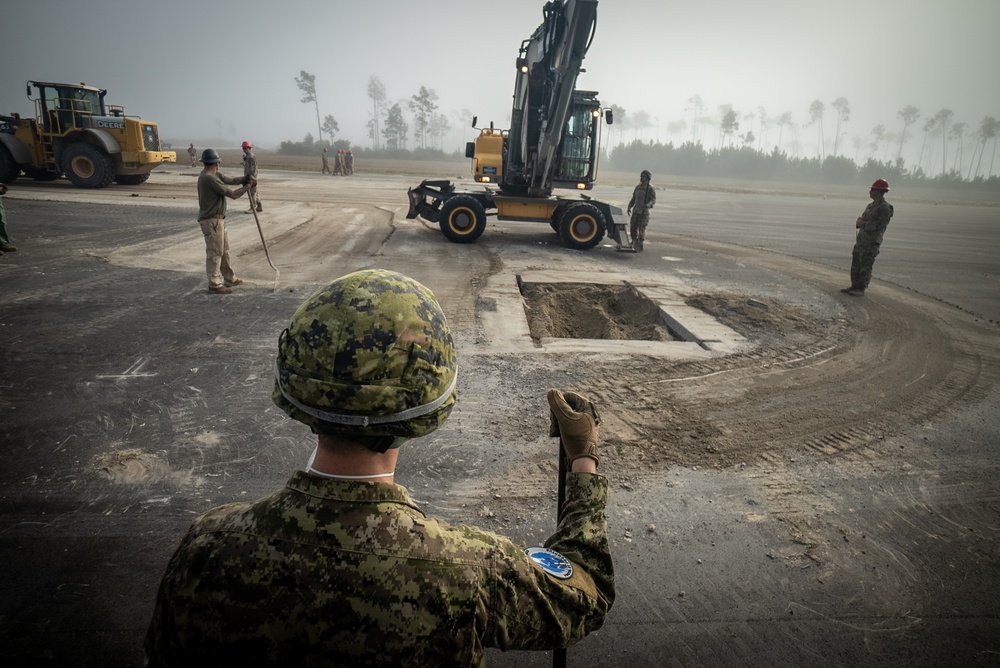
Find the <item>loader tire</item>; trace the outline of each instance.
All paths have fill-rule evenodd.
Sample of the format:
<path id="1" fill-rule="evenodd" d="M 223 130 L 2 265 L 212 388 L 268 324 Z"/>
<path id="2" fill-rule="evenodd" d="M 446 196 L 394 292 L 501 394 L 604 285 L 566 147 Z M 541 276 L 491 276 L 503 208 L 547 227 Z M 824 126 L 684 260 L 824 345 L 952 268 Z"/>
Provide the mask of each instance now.
<path id="1" fill-rule="evenodd" d="M 559 233 L 564 245 L 570 248 L 581 250 L 587 250 L 597 245 L 604 236 L 606 225 L 605 217 L 599 208 L 589 203 L 578 203 L 570 206 L 561 214 L 559 221 Z"/>
<path id="2" fill-rule="evenodd" d="M 0 145 L 0 183 L 9 183 L 15 180 L 19 175 L 21 170 L 5 146 Z"/>
<path id="3" fill-rule="evenodd" d="M 486 226 L 486 215 L 485 208 L 479 200 L 469 195 L 456 195 L 445 201 L 440 211 L 439 222 L 440 227 L 445 236 L 454 243 L 473 243 L 482 235 Z"/>
<path id="4" fill-rule="evenodd" d="M 146 182 L 149 178 L 151 172 L 147 172 L 142 174 L 131 174 L 133 175 L 120 174 L 115 177 L 115 182 L 120 185 L 132 186 L 136 185 L 140 185 Z"/>
<path id="5" fill-rule="evenodd" d="M 108 186 L 115 178 L 113 162 L 111 158 L 101 150 L 88 144 L 78 143 L 65 148 L 63 160 L 65 173 L 68 179 L 76 186 L 86 188 L 102 188 Z"/>

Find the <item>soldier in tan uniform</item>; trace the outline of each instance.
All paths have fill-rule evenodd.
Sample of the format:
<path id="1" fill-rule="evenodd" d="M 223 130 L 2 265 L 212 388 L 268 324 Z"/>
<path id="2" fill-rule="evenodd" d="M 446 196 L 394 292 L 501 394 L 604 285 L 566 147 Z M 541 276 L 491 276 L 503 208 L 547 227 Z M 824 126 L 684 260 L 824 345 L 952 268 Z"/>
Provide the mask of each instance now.
<path id="1" fill-rule="evenodd" d="M 196 166 L 196 162 L 197 150 L 192 142 L 187 150 L 189 157 L 191 166 Z"/>
<path id="2" fill-rule="evenodd" d="M 630 232 L 634 250 L 642 251 L 643 247 L 645 231 L 649 221 L 649 209 L 654 206 L 656 199 L 655 189 L 650 185 L 651 173 L 647 170 L 643 170 L 640 175 L 640 182 L 635 188 L 627 208 L 627 212 L 630 217 Z"/>
<path id="3" fill-rule="evenodd" d="M 227 199 L 237 199 L 243 196 L 252 182 L 249 177 L 227 177 L 219 174 L 221 159 L 217 151 L 210 148 L 203 151 L 201 160 L 204 164 L 204 168 L 199 177 L 197 185 L 199 200 L 199 210 L 198 221 L 205 239 L 206 247 L 206 268 L 209 284 L 209 292 L 223 294 L 232 293 L 232 287 L 243 283 L 242 279 L 237 278 L 230 261 L 228 238 L 225 222 Z M 231 190 L 225 186 L 241 184 L 242 188 Z"/>
<path id="4" fill-rule="evenodd" d="M 608 490 L 607 479 L 597 474 L 598 416 L 590 402 L 576 393 L 548 390 L 553 435 L 560 435 L 569 469 L 561 521 L 544 547 L 524 548 L 497 534 L 427 517 L 394 477 L 401 444 L 436 430 L 448 417 L 456 399 L 457 355 L 444 314 L 428 288 L 398 273 L 369 269 L 342 277 L 301 304 L 278 339 L 273 400 L 290 416 L 310 426 L 317 435 L 317 448 L 282 490 L 255 502 L 230 504 L 209 511 L 196 520 L 166 569 L 146 639 L 148 666 L 219 665 L 362 666 L 483 666 L 484 648 L 543 649 L 568 646 L 601 626 L 616 594 L 604 512 Z"/>
<path id="5" fill-rule="evenodd" d="M 255 206 L 258 212 L 262 211 L 262 206 L 257 191 L 258 167 L 256 158 L 252 151 L 252 143 L 245 140 L 242 144 L 244 169 L 244 177 L 252 180 L 249 190 L 251 207 L 246 213 L 252 213 Z"/>

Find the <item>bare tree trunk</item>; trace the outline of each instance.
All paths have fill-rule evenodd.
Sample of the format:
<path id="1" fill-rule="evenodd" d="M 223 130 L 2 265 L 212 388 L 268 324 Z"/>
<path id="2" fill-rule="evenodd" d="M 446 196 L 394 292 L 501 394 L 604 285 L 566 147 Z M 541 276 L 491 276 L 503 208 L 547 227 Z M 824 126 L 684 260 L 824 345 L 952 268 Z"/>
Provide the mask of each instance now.
<path id="1" fill-rule="evenodd" d="M 993 152 L 991 158 L 989 173 L 987 178 L 992 178 L 993 174 L 993 167 L 996 155 L 997 149 L 997 139 L 998 138 L 994 137 L 994 145 Z"/>
<path id="2" fill-rule="evenodd" d="M 317 117 L 318 133 L 319 142 L 322 146 L 323 139 L 323 135 L 321 123 L 320 118 L 320 113 L 318 107 L 318 101 L 314 98 L 314 103 Z"/>

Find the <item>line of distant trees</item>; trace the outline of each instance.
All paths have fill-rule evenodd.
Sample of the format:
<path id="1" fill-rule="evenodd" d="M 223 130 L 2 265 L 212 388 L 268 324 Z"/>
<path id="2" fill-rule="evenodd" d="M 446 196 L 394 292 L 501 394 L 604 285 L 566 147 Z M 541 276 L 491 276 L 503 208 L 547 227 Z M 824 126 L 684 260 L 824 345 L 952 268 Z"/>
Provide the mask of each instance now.
<path id="1" fill-rule="evenodd" d="M 707 151 L 700 143 L 686 142 L 678 146 L 653 142 L 634 141 L 614 147 L 604 165 L 619 171 L 649 169 L 655 173 L 689 177 L 699 176 L 738 179 L 769 180 L 824 184 L 867 185 L 877 178 L 886 178 L 892 183 L 931 186 L 965 187 L 975 189 L 1000 190 L 1000 176 L 986 178 L 981 175 L 967 181 L 956 169 L 934 176 L 927 176 L 922 169 L 908 170 L 902 157 L 892 161 L 880 161 L 872 157 L 859 164 L 844 156 L 828 155 L 824 158 L 802 158 L 790 156 L 776 147 L 769 153 L 747 146 L 714 148 Z"/>
<path id="2" fill-rule="evenodd" d="M 828 156 L 841 157 L 853 156 L 853 162 L 860 166 L 871 160 L 895 165 L 901 160 L 907 142 L 919 136 L 917 128 L 922 128 L 922 139 L 908 172 L 921 179 L 935 174 L 947 181 L 964 179 L 972 182 L 981 176 L 987 181 L 994 175 L 1000 124 L 994 116 L 984 116 L 977 126 L 957 119 L 951 109 L 943 108 L 926 117 L 922 126 L 917 125 L 923 114 L 913 105 L 903 106 L 897 114 L 899 132 L 893 132 L 884 124 L 874 125 L 867 137 L 855 134 L 847 141 L 848 127 L 852 111 L 847 98 L 839 97 L 829 103 L 835 114 L 834 123 L 829 123 L 829 108 L 818 98 L 808 108 L 808 120 L 796 124 L 790 111 L 776 116 L 769 114 L 764 107 L 742 114 L 730 104 L 718 105 L 716 115 L 710 113 L 700 95 L 694 95 L 688 99 L 685 111 L 690 117 L 666 122 L 666 141 L 706 145 L 706 150 L 741 147 L 768 153 L 773 148 L 797 158 L 807 154 L 814 155 L 821 165 Z M 612 103 L 615 122 L 608 130 L 611 142 L 621 145 L 636 141 L 660 141 L 661 120 L 644 110 L 630 111 Z M 801 130 L 814 127 L 814 139 L 806 139 Z M 828 125 L 835 126 L 832 141 L 825 136 Z"/>

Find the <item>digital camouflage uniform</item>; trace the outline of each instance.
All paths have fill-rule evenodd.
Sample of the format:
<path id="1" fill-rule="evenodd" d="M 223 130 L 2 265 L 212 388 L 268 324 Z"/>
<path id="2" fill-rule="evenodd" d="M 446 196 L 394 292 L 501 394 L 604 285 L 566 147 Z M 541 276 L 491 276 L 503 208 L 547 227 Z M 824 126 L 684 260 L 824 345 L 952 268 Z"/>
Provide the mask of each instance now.
<path id="1" fill-rule="evenodd" d="M 243 157 L 244 169 L 244 178 L 251 177 L 256 181 L 258 177 L 258 167 L 256 158 L 252 151 L 248 153 L 245 152 Z M 262 211 L 261 203 L 257 191 L 257 184 L 255 183 L 248 189 L 251 207 L 256 207 L 256 211 Z"/>
<path id="2" fill-rule="evenodd" d="M 402 485 L 332 479 L 297 470 L 281 491 L 254 502 L 232 504 L 213 509 L 196 519 L 168 566 L 160 587 L 145 644 L 150 666 L 420 666 L 483 666 L 485 648 L 542 649 L 569 645 L 601 626 L 616 594 L 606 526 L 607 479 L 592 473 L 569 473 L 562 519 L 546 545 L 574 564 L 568 580 L 547 573 L 509 539 L 482 530 L 425 517 Z M 446 420 L 456 400 L 457 359 L 453 339 L 443 312 L 428 288 L 398 273 L 366 269 L 341 278 L 300 305 L 279 339 L 273 399 L 289 416 L 324 434 L 342 434 L 377 451 L 432 432 Z"/>
<path id="3" fill-rule="evenodd" d="M 325 150 L 322 154 L 322 174 L 332 174 L 329 167 L 328 156 L 327 152 Z"/>
<path id="4" fill-rule="evenodd" d="M 191 166 L 196 166 L 197 162 L 196 160 L 197 152 L 193 144 L 189 146 L 188 151 Z"/>
<path id="5" fill-rule="evenodd" d="M 221 176 L 221 174 L 202 171 L 198 178 L 199 212 L 198 221 L 205 239 L 206 247 L 206 271 L 210 288 L 218 288 L 224 284 L 231 285 L 236 281 L 236 276 L 230 260 L 228 237 L 225 222 L 225 216 L 227 209 L 227 185 L 242 185 L 242 178 Z"/>
<path id="6" fill-rule="evenodd" d="M 636 247 L 641 248 L 644 241 L 645 231 L 649 221 L 649 208 L 655 204 L 656 198 L 655 190 L 649 181 L 636 186 L 627 208 L 632 211 L 630 219 L 630 235 Z"/>
<path id="7" fill-rule="evenodd" d="M 607 479 L 590 473 L 568 475 L 564 520 L 546 545 L 574 562 L 574 575 L 565 581 L 542 572 L 511 540 L 485 531 L 425 517 L 400 485 L 322 479 L 299 470 L 282 491 L 251 504 L 232 504 L 209 511 L 196 521 L 167 568 L 145 643 L 151 666 L 223 665 L 354 666 L 484 666 L 484 648 L 543 649 L 569 645 L 601 626 L 614 598 L 614 578 L 604 515 L 607 493 Z"/>
<path id="8" fill-rule="evenodd" d="M 352 151 L 348 151 L 345 155 L 345 175 L 353 175 L 354 171 L 353 172 L 354 158 Z"/>
<path id="9" fill-rule="evenodd" d="M 894 213 L 893 206 L 883 198 L 879 201 L 868 204 L 861 217 L 862 225 L 857 230 L 856 241 L 852 254 L 851 281 L 851 289 L 858 290 L 865 290 L 870 283 L 874 261 L 879 253 L 884 233 Z"/>
<path id="10" fill-rule="evenodd" d="M 10 246 L 10 240 L 7 229 L 7 219 L 2 196 L 6 193 L 7 189 L 6 184 L 0 184 L 0 246 Z"/>

